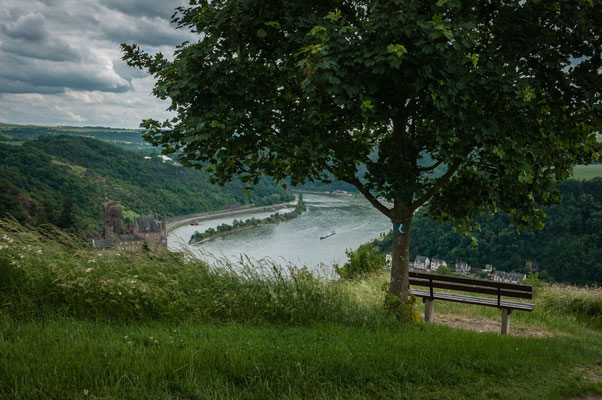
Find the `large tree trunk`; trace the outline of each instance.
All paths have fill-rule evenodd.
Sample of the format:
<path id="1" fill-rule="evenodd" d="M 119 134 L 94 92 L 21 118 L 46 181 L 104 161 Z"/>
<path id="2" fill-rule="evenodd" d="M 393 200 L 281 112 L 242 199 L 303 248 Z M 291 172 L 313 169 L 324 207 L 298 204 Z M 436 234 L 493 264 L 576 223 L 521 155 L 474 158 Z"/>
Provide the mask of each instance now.
<path id="1" fill-rule="evenodd" d="M 409 253 L 410 235 L 412 214 L 393 219 L 393 237 L 392 254 L 391 279 L 389 293 L 396 295 L 404 303 L 408 300 L 409 292 Z M 405 232 L 399 234 L 395 228 L 397 224 L 403 224 Z"/>

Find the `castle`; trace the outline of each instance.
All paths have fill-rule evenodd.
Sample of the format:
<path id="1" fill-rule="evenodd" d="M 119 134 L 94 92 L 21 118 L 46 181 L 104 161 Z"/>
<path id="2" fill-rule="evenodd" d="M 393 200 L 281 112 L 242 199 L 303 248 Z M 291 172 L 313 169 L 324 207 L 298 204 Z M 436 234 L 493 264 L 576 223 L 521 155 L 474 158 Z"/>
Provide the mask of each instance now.
<path id="1" fill-rule="evenodd" d="M 121 205 L 117 202 L 105 202 L 102 207 L 102 219 L 103 225 L 101 238 L 91 239 L 93 245 L 98 248 L 113 248 L 117 250 L 128 251 L 139 251 L 144 249 L 145 245 L 150 249 L 155 251 L 167 250 L 167 224 L 165 214 L 160 222 L 156 214 L 143 216 L 139 219 L 129 224 L 123 224 Z"/>

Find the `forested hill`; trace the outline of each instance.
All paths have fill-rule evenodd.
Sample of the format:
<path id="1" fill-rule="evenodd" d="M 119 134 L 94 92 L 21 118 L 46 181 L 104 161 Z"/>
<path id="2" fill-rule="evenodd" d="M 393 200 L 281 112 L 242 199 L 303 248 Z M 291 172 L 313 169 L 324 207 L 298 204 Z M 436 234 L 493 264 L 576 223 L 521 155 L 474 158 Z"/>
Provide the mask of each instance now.
<path id="1" fill-rule="evenodd" d="M 152 145 L 144 141 L 140 130 L 130 129 L 117 129 L 105 127 L 84 127 L 62 126 L 46 126 L 6 124 L 0 123 L 0 143 L 14 144 L 18 144 L 44 136 L 79 136 L 90 137 L 105 142 L 116 145 L 125 149 L 135 151 L 149 152 L 158 151 Z"/>
<path id="2" fill-rule="evenodd" d="M 246 194 L 240 182 L 233 182 L 222 187 L 210 184 L 206 173 L 175 166 L 171 162 L 163 163 L 159 157 L 124 150 L 116 146 L 85 137 L 67 136 L 51 136 L 25 142 L 18 146 L 0 143 L 0 215 L 10 214 L 20 221 L 36 224 L 48 222 L 59 223 L 61 213 L 73 203 L 73 214 L 77 222 L 77 228 L 94 228 L 100 226 L 101 203 L 108 200 L 120 201 L 127 216 L 131 218 L 138 214 L 145 214 L 152 211 L 165 212 L 169 217 L 213 210 L 252 203 L 268 204 L 292 200 L 292 196 L 270 180 L 263 180 Z"/>
<path id="3" fill-rule="evenodd" d="M 417 214 L 412 224 L 411 249 L 411 259 L 418 255 L 446 260 L 448 264 L 453 264 L 457 261 L 465 261 L 473 266 L 482 268 L 485 264 L 489 263 L 499 270 L 513 270 L 527 272 L 525 266 L 527 261 L 538 262 L 541 276 L 552 278 L 558 281 L 580 284 L 602 284 L 602 178 L 594 178 L 586 181 L 569 180 L 557 186 L 562 198 L 560 205 L 544 208 L 547 216 L 543 230 L 531 232 L 527 231 L 516 234 L 514 226 L 510 225 L 506 214 L 497 214 L 491 218 L 487 216 L 477 219 L 482 229 L 473 233 L 478 239 L 478 246 L 473 246 L 470 238 L 456 234 L 449 226 L 442 226 L 421 214 Z M 389 252 L 391 247 L 391 235 L 387 235 L 381 246 L 383 251 Z"/>

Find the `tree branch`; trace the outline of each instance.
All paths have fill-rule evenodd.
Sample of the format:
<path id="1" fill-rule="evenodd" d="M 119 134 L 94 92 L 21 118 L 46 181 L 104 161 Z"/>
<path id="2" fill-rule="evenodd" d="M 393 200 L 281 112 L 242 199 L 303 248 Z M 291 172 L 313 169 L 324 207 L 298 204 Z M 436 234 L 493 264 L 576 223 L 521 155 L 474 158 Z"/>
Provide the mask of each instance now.
<path id="1" fill-rule="evenodd" d="M 377 200 L 376 198 L 365 186 L 358 178 L 354 176 L 353 178 L 339 178 L 343 181 L 352 185 L 356 187 L 365 198 L 378 210 L 382 213 L 389 218 L 392 218 L 392 211 Z M 325 164 L 325 169 L 336 177 L 335 170 L 331 167 Z"/>
<path id="2" fill-rule="evenodd" d="M 436 181 L 432 187 L 420 198 L 416 201 L 412 203 L 411 208 L 412 212 L 416 211 L 419 207 L 425 204 L 433 195 L 439 191 L 442 186 L 449 182 L 449 181 L 453 175 L 458 169 L 464 161 L 463 160 L 459 160 L 449 167 L 448 171 Z"/>
<path id="3" fill-rule="evenodd" d="M 433 170 L 438 167 L 438 166 L 442 164 L 442 161 L 439 161 L 433 165 L 429 167 L 418 168 L 418 171 L 421 172 L 425 172 Z"/>

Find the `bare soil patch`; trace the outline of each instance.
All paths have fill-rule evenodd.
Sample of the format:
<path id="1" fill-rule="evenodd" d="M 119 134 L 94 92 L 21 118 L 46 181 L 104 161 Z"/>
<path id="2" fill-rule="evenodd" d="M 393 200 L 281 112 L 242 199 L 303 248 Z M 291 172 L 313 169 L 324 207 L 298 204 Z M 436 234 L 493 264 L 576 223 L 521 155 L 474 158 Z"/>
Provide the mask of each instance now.
<path id="1" fill-rule="evenodd" d="M 485 319 L 461 315 L 445 314 L 436 314 L 434 317 L 434 323 L 440 323 L 455 328 L 470 330 L 478 332 L 491 332 L 500 333 L 501 329 L 501 317 L 499 320 Z M 511 323 L 510 331 L 510 335 L 514 336 L 533 337 L 551 337 L 556 335 L 554 333 L 546 330 L 534 328 L 534 327 Z"/>

